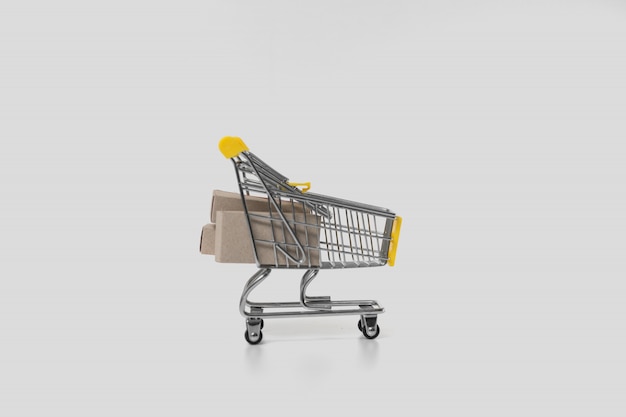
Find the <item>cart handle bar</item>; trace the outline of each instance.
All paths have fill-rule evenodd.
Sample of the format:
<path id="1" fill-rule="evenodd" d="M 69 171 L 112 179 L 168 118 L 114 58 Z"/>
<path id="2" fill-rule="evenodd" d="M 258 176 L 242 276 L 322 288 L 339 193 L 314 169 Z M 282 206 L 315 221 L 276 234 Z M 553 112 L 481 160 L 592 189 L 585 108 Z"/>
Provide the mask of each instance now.
<path id="1" fill-rule="evenodd" d="M 220 141 L 218 146 L 223 155 L 228 159 L 234 158 L 243 152 L 249 151 L 248 147 L 241 138 L 232 136 L 224 136 Z M 304 193 L 310 190 L 311 186 L 311 182 L 292 182 L 288 181 L 287 184 L 293 187 L 303 187 L 300 191 Z"/>
<path id="2" fill-rule="evenodd" d="M 232 136 L 224 136 L 220 141 L 218 146 L 223 155 L 228 159 L 234 158 L 244 151 L 249 151 L 248 147 L 241 138 Z"/>

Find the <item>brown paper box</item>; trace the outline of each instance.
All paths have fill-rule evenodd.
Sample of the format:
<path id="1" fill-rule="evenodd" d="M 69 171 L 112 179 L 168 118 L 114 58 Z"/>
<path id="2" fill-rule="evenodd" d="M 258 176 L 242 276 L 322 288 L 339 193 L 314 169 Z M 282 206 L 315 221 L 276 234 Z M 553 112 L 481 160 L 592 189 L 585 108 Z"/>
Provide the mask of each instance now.
<path id="1" fill-rule="evenodd" d="M 215 246 L 216 238 L 215 240 L 216 224 L 210 223 L 203 227 L 201 235 L 200 246 L 200 251 L 202 254 L 215 255 Z"/>
<path id="2" fill-rule="evenodd" d="M 217 213 L 215 232 L 215 261 L 223 263 L 255 263 L 253 248 L 247 221 L 244 212 L 236 212 L 222 211 Z M 254 234 L 257 241 L 257 254 L 261 265 L 273 265 L 286 266 L 288 258 L 279 250 L 274 251 L 274 246 L 271 242 L 275 240 L 288 243 L 283 246 L 291 256 L 296 256 L 296 247 L 293 239 L 287 231 L 283 232 L 282 222 L 273 221 L 273 234 L 266 212 L 251 212 L 251 221 Z M 307 249 L 306 247 L 319 247 L 319 229 L 312 226 L 305 227 L 301 225 L 296 227 L 296 236 L 307 252 L 307 257 L 302 266 L 309 266 L 314 267 L 319 266 L 319 249 Z M 300 222 L 304 221 L 304 214 L 296 213 L 296 221 Z M 307 221 L 314 222 L 315 216 L 308 214 Z M 295 266 L 294 261 L 289 261 L 289 265 Z"/>
<path id="3" fill-rule="evenodd" d="M 214 190 L 211 212 L 211 218 L 215 223 L 208 224 L 203 227 L 200 250 L 204 254 L 214 254 L 216 262 L 227 263 L 255 263 L 253 248 L 249 229 L 240 194 L 236 193 Z M 287 231 L 283 230 L 282 222 L 276 221 L 271 222 L 268 217 L 268 211 L 269 207 L 267 198 L 246 196 L 246 200 L 254 233 L 257 240 L 257 255 L 262 265 L 295 265 L 279 249 L 275 250 L 271 241 L 287 242 L 281 246 L 287 250 L 289 254 L 295 257 L 296 253 L 296 247 L 293 240 Z M 295 229 L 297 238 L 305 248 L 307 255 L 303 266 L 319 266 L 319 249 L 306 249 L 306 246 L 319 248 L 319 231 L 316 227 L 297 225 Z M 297 222 L 304 222 L 305 216 L 301 205 L 283 204 L 283 210 L 288 220 L 293 220 L 293 212 L 295 208 Z M 305 219 L 309 224 L 320 220 L 314 215 L 308 212 Z M 272 209 L 274 217 L 278 217 L 277 213 Z"/>
<path id="4" fill-rule="evenodd" d="M 214 190 L 213 195 L 211 213 L 211 223 L 217 223 L 216 218 L 216 213 L 222 211 L 244 211 L 241 195 L 238 193 L 229 192 L 218 190 Z M 252 196 L 246 196 L 247 207 L 249 211 L 269 211 L 267 198 Z"/>
<path id="5" fill-rule="evenodd" d="M 216 262 L 227 263 L 255 263 L 252 244 L 248 225 L 244 211 L 219 211 L 216 213 L 215 244 L 215 258 Z"/>
<path id="6" fill-rule="evenodd" d="M 216 224 L 216 213 L 220 211 L 244 211 L 240 193 L 229 192 L 218 190 L 214 190 L 213 195 L 211 211 L 211 222 Z M 270 208 L 270 204 L 267 198 L 256 196 L 245 196 L 248 211 L 268 212 Z M 305 211 L 302 203 L 295 203 L 292 205 L 288 200 L 284 200 L 281 202 L 281 210 L 284 212 L 290 212 L 294 211 L 299 212 Z M 276 211 L 272 203 L 271 208 L 272 212 Z"/>
<path id="7" fill-rule="evenodd" d="M 273 241 L 281 242 L 280 246 L 289 254 L 297 259 L 298 249 L 287 228 L 283 226 L 283 221 L 276 221 L 276 213 L 274 221 L 270 220 L 267 212 L 251 212 L 250 217 L 252 229 L 256 242 L 257 255 L 261 265 L 284 265 L 296 266 L 296 263 L 288 259 L 282 251 L 274 248 Z M 295 225 L 295 234 L 299 242 L 304 248 L 306 256 L 301 266 L 317 267 L 320 263 L 319 238 L 319 228 L 313 226 Z M 306 224 L 319 224 L 319 217 L 309 213 L 306 217 Z M 296 223 L 305 223 L 305 213 L 295 212 Z M 294 213 L 285 213 L 286 220 L 293 221 Z"/>

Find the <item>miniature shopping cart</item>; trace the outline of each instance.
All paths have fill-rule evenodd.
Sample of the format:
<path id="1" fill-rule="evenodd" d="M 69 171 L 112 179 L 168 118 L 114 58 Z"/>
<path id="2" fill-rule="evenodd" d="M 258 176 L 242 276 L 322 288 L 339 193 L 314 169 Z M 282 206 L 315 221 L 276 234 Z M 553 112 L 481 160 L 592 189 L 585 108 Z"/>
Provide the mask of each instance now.
<path id="1" fill-rule="evenodd" d="M 242 140 L 236 137 L 224 137 L 219 144 L 220 151 L 234 163 L 237 180 L 251 239 L 254 258 L 259 269 L 246 283 L 240 301 L 240 311 L 246 320 L 245 339 L 251 344 L 261 343 L 264 318 L 342 315 L 359 315 L 358 328 L 367 339 L 374 339 L 379 335 L 380 329 L 377 323 L 377 315 L 385 311 L 375 300 L 351 300 L 333 301 L 327 296 L 310 296 L 306 294 L 307 288 L 317 275 L 320 269 L 358 268 L 388 265 L 394 265 L 402 218 L 387 209 L 308 192 L 311 183 L 294 183 L 272 168 L 251 152 Z M 276 268 L 305 270 L 300 285 L 299 302 L 254 302 L 247 299 L 251 292 Z"/>

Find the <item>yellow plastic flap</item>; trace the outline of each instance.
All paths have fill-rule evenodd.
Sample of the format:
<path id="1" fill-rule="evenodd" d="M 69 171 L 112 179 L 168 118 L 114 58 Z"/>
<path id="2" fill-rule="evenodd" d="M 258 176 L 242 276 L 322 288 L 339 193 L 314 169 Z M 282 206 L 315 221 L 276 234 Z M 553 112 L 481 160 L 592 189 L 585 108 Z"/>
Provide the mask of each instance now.
<path id="1" fill-rule="evenodd" d="M 390 247 L 388 253 L 388 266 L 394 266 L 395 264 L 396 253 L 397 249 L 400 232 L 401 227 L 402 223 L 402 217 L 396 216 L 393 223 L 392 227 Z"/>
<path id="2" fill-rule="evenodd" d="M 287 184 L 294 187 L 304 187 L 299 190 L 304 193 L 310 190 L 311 186 L 311 182 L 294 182 L 288 181 Z"/>

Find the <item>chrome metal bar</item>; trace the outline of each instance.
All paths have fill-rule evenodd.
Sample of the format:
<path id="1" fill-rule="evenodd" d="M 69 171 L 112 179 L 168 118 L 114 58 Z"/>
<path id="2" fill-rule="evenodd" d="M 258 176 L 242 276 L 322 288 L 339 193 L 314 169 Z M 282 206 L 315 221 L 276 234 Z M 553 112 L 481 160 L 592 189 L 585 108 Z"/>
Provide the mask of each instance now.
<path id="1" fill-rule="evenodd" d="M 300 286 L 300 302 L 302 306 L 307 309 L 331 310 L 331 300 L 329 296 L 307 296 L 306 291 L 311 282 L 315 279 L 320 269 L 311 269 L 306 271 L 302 278 Z"/>
<path id="2" fill-rule="evenodd" d="M 280 183 L 283 189 L 276 187 L 273 191 L 274 195 L 290 198 L 296 196 L 299 200 L 311 202 L 316 202 L 323 205 L 329 203 L 350 209 L 355 209 L 359 211 L 372 212 L 372 214 L 377 214 L 390 217 L 395 217 L 395 214 L 388 209 L 376 206 L 339 198 L 309 192 L 303 193 L 296 187 L 292 187 L 287 184 L 288 178 L 279 173 L 268 165 L 252 152 L 247 151 L 242 153 L 246 156 L 252 168 L 256 173 L 259 178 L 261 185 L 264 181 L 262 176 L 276 183 Z M 267 187 L 267 184 L 262 184 L 263 188 Z"/>
<path id="3" fill-rule="evenodd" d="M 247 299 L 251 291 L 255 288 L 271 273 L 271 269 L 260 269 L 249 279 L 244 287 L 240 300 L 239 306 L 240 312 L 244 317 L 249 316 L 245 309 L 246 305 L 250 305 Z"/>
<path id="4" fill-rule="evenodd" d="M 307 297 L 305 293 L 308 286 L 318 273 L 318 269 L 309 270 L 303 275 L 301 286 L 301 302 L 253 302 L 248 299 L 251 292 L 269 276 L 271 269 L 265 268 L 258 271 L 248 280 L 241 295 L 239 309 L 243 317 L 258 319 L 270 317 L 277 318 L 300 316 L 357 315 L 367 315 L 384 313 L 384 309 L 374 300 L 344 300 L 330 301 L 330 297 L 324 302 L 317 305 L 316 297 Z M 266 311 L 268 310 L 288 310 L 286 311 Z M 254 325 L 259 324 L 255 321 Z"/>
<path id="5" fill-rule="evenodd" d="M 304 249 L 300 243 L 295 233 L 292 229 L 279 206 L 275 200 L 274 195 L 269 191 L 268 186 L 260 175 L 256 166 L 253 163 L 252 166 L 267 194 L 268 199 L 277 211 L 277 213 L 283 222 L 283 227 L 285 227 L 298 247 L 296 254 L 300 254 L 299 258 L 294 257 L 279 245 L 277 243 L 276 248 L 282 252 L 288 259 L 299 265 L 303 262 L 305 257 L 304 253 L 305 253 Z M 287 178 L 283 178 L 282 182 L 286 183 Z M 249 152 L 243 152 L 249 155 L 252 154 Z M 270 168 L 266 166 L 261 168 Z"/>
<path id="6" fill-rule="evenodd" d="M 374 314 L 380 314 L 384 313 L 384 309 L 381 307 L 374 307 L 371 309 L 364 309 L 360 308 L 346 309 L 316 310 L 305 310 L 297 303 L 295 303 L 298 310 L 294 311 L 283 311 L 277 312 L 264 310 L 272 307 L 263 307 L 264 309 L 263 313 L 259 315 L 255 315 L 254 317 L 267 318 L 287 318 L 297 316 L 301 317 L 308 316 L 328 316 L 351 315 Z"/>
<path id="7" fill-rule="evenodd" d="M 382 309 L 376 300 L 337 300 L 335 301 L 331 301 L 332 306 L 339 307 L 359 306 L 362 311 L 374 311 L 368 308 Z M 268 308 L 302 308 L 301 302 L 254 302 L 248 300 L 246 305 L 252 308 L 259 308 L 263 309 Z"/>

